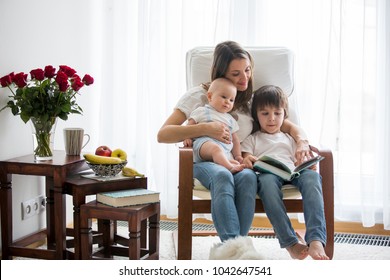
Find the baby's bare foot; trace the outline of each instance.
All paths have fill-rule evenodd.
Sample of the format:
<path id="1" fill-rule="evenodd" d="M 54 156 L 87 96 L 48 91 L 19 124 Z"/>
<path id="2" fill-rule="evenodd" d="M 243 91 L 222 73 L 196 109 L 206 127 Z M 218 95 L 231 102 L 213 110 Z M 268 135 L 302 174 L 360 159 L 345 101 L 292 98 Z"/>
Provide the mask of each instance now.
<path id="1" fill-rule="evenodd" d="M 308 254 L 315 260 L 329 260 L 329 258 L 326 254 L 323 246 L 321 242 L 319 241 L 312 241 L 309 246 Z"/>
<path id="2" fill-rule="evenodd" d="M 303 260 L 304 259 L 309 255 L 308 251 L 308 247 L 306 245 L 299 243 L 297 243 L 292 246 L 288 248 L 287 249 L 287 250 L 292 258 L 295 259 Z"/>

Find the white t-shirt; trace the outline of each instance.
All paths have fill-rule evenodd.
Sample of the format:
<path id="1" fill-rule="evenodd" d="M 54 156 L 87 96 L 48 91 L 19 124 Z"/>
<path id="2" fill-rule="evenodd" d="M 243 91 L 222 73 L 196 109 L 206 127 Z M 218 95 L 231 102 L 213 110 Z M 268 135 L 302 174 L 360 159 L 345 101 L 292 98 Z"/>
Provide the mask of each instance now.
<path id="1" fill-rule="evenodd" d="M 189 118 L 193 119 L 196 123 L 205 123 L 213 121 L 217 121 L 221 122 L 225 124 L 229 127 L 231 133 L 234 133 L 238 131 L 239 127 L 237 122 L 233 117 L 233 116 L 228 113 L 223 113 L 219 112 L 214 108 L 207 104 L 205 105 L 197 108 L 193 111 L 191 113 Z"/>
<path id="2" fill-rule="evenodd" d="M 266 155 L 270 156 L 279 160 L 288 166 L 292 171 L 295 167 L 294 162 L 296 161 L 295 156 L 296 145 L 294 139 L 289 135 L 285 133 L 281 132 L 273 134 L 270 134 L 259 131 L 253 134 L 248 136 L 241 144 L 241 151 L 250 153 L 256 157 Z"/>
<path id="3" fill-rule="evenodd" d="M 207 95 L 207 91 L 201 86 L 197 86 L 189 90 L 180 98 L 175 107 L 175 109 L 179 109 L 181 111 L 185 114 L 187 119 L 189 118 L 192 111 L 199 107 L 203 106 L 208 103 Z M 237 114 L 238 119 L 237 120 L 239 126 L 239 130 L 237 132 L 238 137 L 241 143 L 251 132 L 253 127 L 253 120 L 249 112 L 236 111 L 233 113 Z"/>

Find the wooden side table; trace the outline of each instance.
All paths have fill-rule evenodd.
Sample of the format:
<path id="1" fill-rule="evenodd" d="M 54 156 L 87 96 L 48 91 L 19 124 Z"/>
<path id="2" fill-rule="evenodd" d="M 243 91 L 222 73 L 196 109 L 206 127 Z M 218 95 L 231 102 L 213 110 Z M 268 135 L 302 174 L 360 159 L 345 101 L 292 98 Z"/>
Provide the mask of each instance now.
<path id="1" fill-rule="evenodd" d="M 92 251 L 92 238 L 91 221 L 93 218 L 117 221 L 128 221 L 128 227 L 129 237 L 125 246 L 126 247 L 113 245 L 113 239 L 108 236 L 103 238 L 103 255 L 97 259 L 112 258 L 116 255 L 126 257 L 133 260 L 146 259 L 159 259 L 159 231 L 160 209 L 160 203 L 155 203 L 124 207 L 113 207 L 102 204 L 95 201 L 80 206 L 81 259 L 91 259 L 95 257 Z M 141 248 L 141 237 L 148 236 L 148 248 Z M 142 232 L 142 223 L 148 220 L 149 224 L 148 232 Z"/>
<path id="2" fill-rule="evenodd" d="M 80 232 L 80 206 L 86 203 L 86 196 L 90 195 L 94 195 L 101 192 L 116 191 L 135 188 L 147 188 L 147 178 L 129 178 L 117 180 L 113 180 L 99 181 L 87 178 L 82 177 L 79 175 L 75 175 L 67 178 L 65 182 L 65 192 L 73 197 L 73 223 L 74 223 L 72 236 L 74 236 L 74 259 L 81 259 L 80 247 L 81 249 Z"/>
<path id="3" fill-rule="evenodd" d="M 67 176 L 85 170 L 89 168 L 81 156 L 67 156 L 64 151 L 54 151 L 53 160 L 40 162 L 35 162 L 33 154 L 2 161 L 0 161 L 0 195 L 1 217 L 2 253 L 2 259 L 12 259 L 12 256 L 19 256 L 31 258 L 48 259 L 66 259 L 69 257 L 66 248 L 66 213 L 65 192 L 64 183 Z M 12 189 L 12 174 L 39 176 L 45 176 L 46 182 L 46 196 L 47 200 L 46 215 L 47 229 L 43 230 L 16 241 L 13 240 L 13 236 Z M 27 248 L 25 246 L 47 237 L 47 250 Z"/>

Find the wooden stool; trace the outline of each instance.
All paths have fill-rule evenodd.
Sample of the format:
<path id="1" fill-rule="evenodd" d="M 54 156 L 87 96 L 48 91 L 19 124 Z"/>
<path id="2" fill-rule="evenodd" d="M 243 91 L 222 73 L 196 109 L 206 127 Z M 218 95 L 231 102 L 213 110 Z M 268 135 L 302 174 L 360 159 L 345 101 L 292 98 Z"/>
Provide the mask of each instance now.
<path id="1" fill-rule="evenodd" d="M 81 259 L 80 222 L 80 206 L 86 203 L 86 197 L 90 195 L 96 195 L 97 193 L 124 190 L 138 188 L 143 188 L 147 189 L 147 178 L 132 178 L 116 180 L 109 180 L 99 181 L 82 177 L 78 174 L 67 178 L 65 183 L 66 189 L 66 193 L 73 197 L 73 229 L 67 229 L 67 236 L 73 236 L 74 238 L 67 239 L 67 248 L 74 248 L 74 259 Z M 98 220 L 98 230 L 94 232 L 93 239 L 93 244 L 98 243 L 98 245 L 102 247 L 103 227 L 107 227 L 107 223 L 112 226 L 111 231 L 114 231 L 114 237 L 110 237 L 118 241 L 119 236 L 115 236 L 116 223 L 109 220 Z M 141 246 L 145 246 L 146 242 L 146 236 L 142 235 L 141 242 Z M 146 221 L 141 225 L 145 224 L 142 228 L 146 233 Z M 127 245 L 127 239 L 122 242 Z M 107 231 L 111 230 L 106 228 Z"/>
<path id="2" fill-rule="evenodd" d="M 145 204 L 141 205 L 125 207 L 112 207 L 94 201 L 87 203 L 80 206 L 80 228 L 81 250 L 81 259 L 111 259 L 115 256 L 125 256 L 131 259 L 159 259 L 159 230 L 160 208 L 160 203 Z M 92 253 L 92 218 L 114 221 L 127 221 L 129 234 L 128 246 L 118 246 L 114 239 L 114 234 L 110 225 L 107 225 L 106 230 L 103 230 L 103 248 L 99 248 L 96 252 Z M 148 248 L 141 248 L 141 238 L 148 234 Z M 148 220 L 149 224 L 149 230 L 141 230 Z"/>

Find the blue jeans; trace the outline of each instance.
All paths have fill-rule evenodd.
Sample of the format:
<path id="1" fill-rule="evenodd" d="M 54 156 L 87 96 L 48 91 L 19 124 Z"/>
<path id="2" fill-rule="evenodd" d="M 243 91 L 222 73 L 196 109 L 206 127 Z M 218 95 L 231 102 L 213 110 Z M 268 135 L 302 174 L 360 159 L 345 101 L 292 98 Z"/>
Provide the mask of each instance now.
<path id="1" fill-rule="evenodd" d="M 297 187 L 302 194 L 304 214 L 306 227 L 305 240 L 308 245 L 313 241 L 320 241 L 325 247 L 326 241 L 326 227 L 324 213 L 324 208 L 322 192 L 322 177 L 315 171 L 306 169 L 302 171 L 300 176 L 291 181 L 291 184 Z M 281 188 L 286 182 L 281 178 L 272 174 L 262 173 L 258 175 L 258 194 L 263 203 L 265 211 L 270 221 L 279 240 L 281 248 L 287 248 L 299 242 L 286 211 L 282 198 L 282 193 Z"/>
<path id="2" fill-rule="evenodd" d="M 211 212 L 214 225 L 222 241 L 240 236 L 247 236 L 252 223 L 254 215 L 257 186 L 257 180 L 256 175 L 251 169 L 245 169 L 233 175 L 228 169 L 212 162 L 203 162 L 194 164 L 194 177 L 198 179 L 206 188 L 210 190 L 211 196 Z"/>

